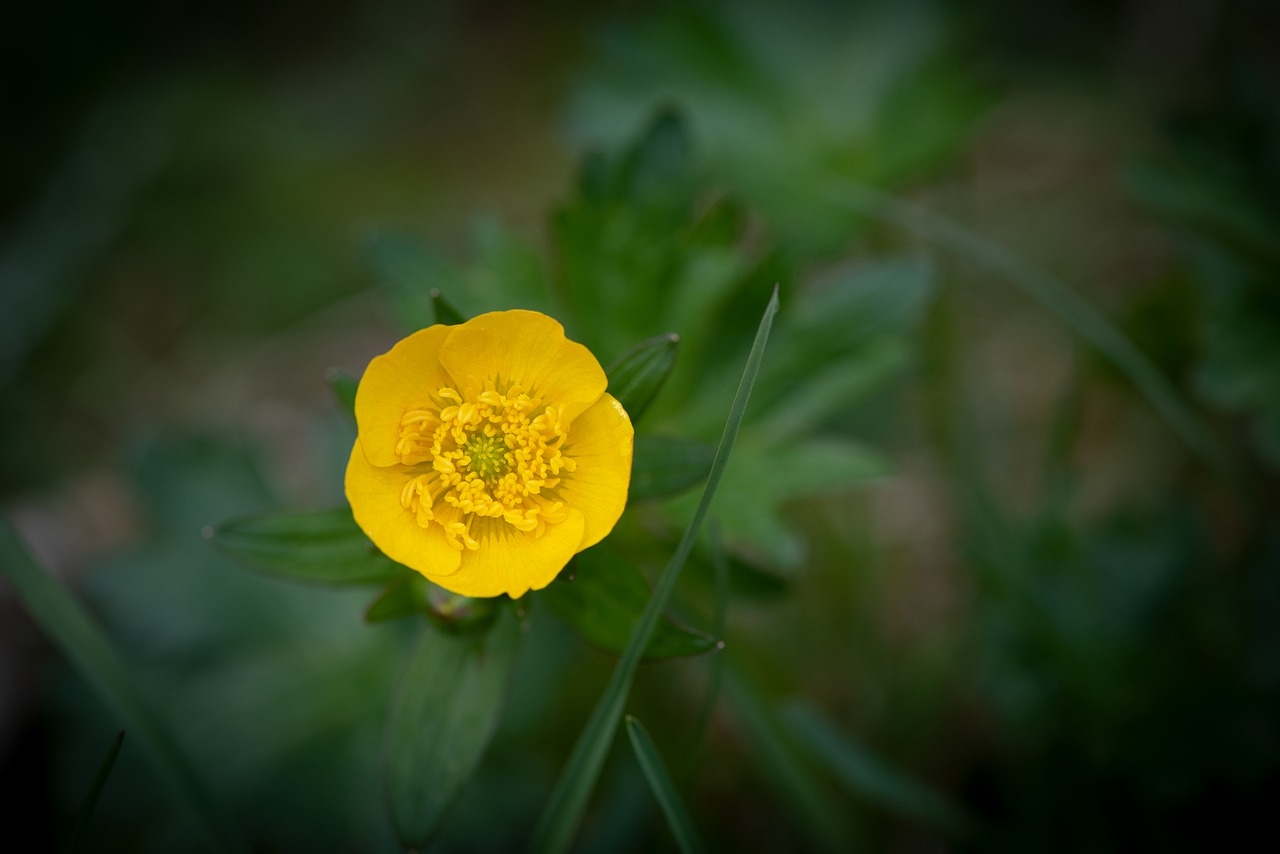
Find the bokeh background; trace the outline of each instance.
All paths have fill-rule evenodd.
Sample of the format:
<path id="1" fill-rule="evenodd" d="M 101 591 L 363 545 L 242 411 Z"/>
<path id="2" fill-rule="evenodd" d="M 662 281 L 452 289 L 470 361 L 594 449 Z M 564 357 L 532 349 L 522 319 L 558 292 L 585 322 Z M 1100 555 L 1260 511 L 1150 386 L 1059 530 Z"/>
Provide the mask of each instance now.
<path id="1" fill-rule="evenodd" d="M 1229 850 L 1268 827 L 1280 788 L 1280 19 L 1270 2 L 617 3 L 72 3 L 8 8 L 0 45 L 0 506 L 40 558 L 97 617 L 203 777 L 234 833 L 257 851 L 395 851 L 379 790 L 378 746 L 389 694 L 420 621 L 364 626 L 368 592 L 308 588 L 253 574 L 213 549 L 202 531 L 248 512 L 336 506 L 354 429 L 325 385 L 327 369 L 359 371 L 418 321 L 432 286 L 468 312 L 529 304 L 551 309 L 607 363 L 648 335 L 681 333 L 681 361 L 646 429 L 715 441 L 754 325 L 775 281 L 784 301 L 750 422 L 714 514 L 734 562 L 723 653 L 643 667 L 629 707 L 648 723 L 710 845 L 723 850 Z M 120 725 L 0 586 L 0 833 L 54 849 Z M 440 850 L 509 850 L 522 842 L 613 663 L 537 604 L 499 733 L 439 842 Z M 189 851 L 193 835 L 128 739 L 88 829 L 95 850 Z M 613 756 L 578 841 L 583 850 L 646 850 L 674 845 L 626 749 Z M 685 500 L 637 513 L 628 530 L 648 536 L 657 568 L 690 508 Z M 712 629 L 710 569 L 691 565 L 677 607 L 692 625 Z M 1154 375 L 1115 361 L 1134 351 Z M 719 685 L 705 731 L 698 711 Z"/>

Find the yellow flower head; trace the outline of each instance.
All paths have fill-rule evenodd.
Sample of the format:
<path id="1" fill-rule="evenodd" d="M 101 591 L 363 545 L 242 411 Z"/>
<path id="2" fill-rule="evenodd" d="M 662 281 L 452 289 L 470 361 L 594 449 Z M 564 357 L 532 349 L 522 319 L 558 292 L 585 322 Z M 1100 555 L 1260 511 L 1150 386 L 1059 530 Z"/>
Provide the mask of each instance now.
<path id="1" fill-rule="evenodd" d="M 561 324 L 538 312 L 516 310 L 483 314 L 457 326 L 436 325 L 413 334 L 370 362 L 355 396 L 358 434 L 346 472 L 345 489 L 357 523 L 385 554 L 454 593 L 476 597 L 521 594 L 547 586 L 573 555 L 606 537 L 623 511 L 629 485 L 634 431 L 626 411 L 606 391 L 607 377 L 596 359 L 584 346 L 566 339 Z"/>

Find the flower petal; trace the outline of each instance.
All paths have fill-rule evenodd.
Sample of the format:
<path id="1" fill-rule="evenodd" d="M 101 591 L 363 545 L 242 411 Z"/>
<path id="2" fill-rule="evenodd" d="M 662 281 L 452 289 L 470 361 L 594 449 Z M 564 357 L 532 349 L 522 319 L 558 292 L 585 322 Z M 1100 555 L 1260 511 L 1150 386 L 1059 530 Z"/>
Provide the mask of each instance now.
<path id="1" fill-rule="evenodd" d="M 398 343 L 389 351 L 371 360 L 358 386 L 355 408 L 359 436 L 369 463 L 378 466 L 390 466 L 400 462 L 395 452 L 402 418 L 407 411 L 431 403 L 439 389 L 452 383 L 439 363 L 441 348 L 453 327 L 437 325 L 416 332 Z"/>
<path id="2" fill-rule="evenodd" d="M 609 394 L 604 394 L 597 403 L 578 416 L 572 424 L 564 451 L 576 464 L 575 472 L 565 475 L 557 490 L 557 497 L 570 507 L 584 513 L 584 535 L 580 550 L 594 545 L 611 531 L 625 507 L 631 473 L 634 429 L 627 414 L 619 402 Z"/>
<path id="3" fill-rule="evenodd" d="M 458 384 L 457 388 L 466 400 L 482 392 L 486 381 L 516 384 L 533 396 L 541 397 L 548 406 L 564 406 L 566 419 L 572 419 L 597 400 L 607 387 L 607 377 L 596 359 L 586 347 L 564 337 L 563 327 L 552 318 L 535 311 L 510 310 L 480 315 L 453 330 L 440 352 L 440 361 Z"/>
<path id="4" fill-rule="evenodd" d="M 362 451 L 362 437 L 354 443 L 345 476 L 345 491 L 357 523 L 382 552 L 392 559 L 416 570 L 434 581 L 448 578 L 458 571 L 461 560 L 460 552 L 449 545 L 441 525 L 433 524 L 426 528 L 418 524 L 414 514 L 401 505 L 400 496 L 409 478 L 415 474 L 415 470 L 402 466 L 376 466 L 370 463 Z"/>
<path id="5" fill-rule="evenodd" d="M 463 553 L 461 569 L 455 574 L 436 583 L 462 596 L 489 597 L 505 594 L 517 598 L 530 589 L 541 589 L 550 583 L 578 550 L 582 539 L 583 519 L 581 514 L 571 513 L 564 521 L 547 527 L 541 537 L 521 532 L 499 519 L 477 519 L 471 533 L 479 542 L 479 549 Z"/>

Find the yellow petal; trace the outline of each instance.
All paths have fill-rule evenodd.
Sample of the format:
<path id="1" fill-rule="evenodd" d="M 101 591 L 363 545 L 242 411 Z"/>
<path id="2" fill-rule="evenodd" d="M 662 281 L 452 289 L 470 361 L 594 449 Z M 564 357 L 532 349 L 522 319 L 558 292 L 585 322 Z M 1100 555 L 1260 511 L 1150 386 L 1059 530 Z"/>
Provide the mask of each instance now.
<path id="1" fill-rule="evenodd" d="M 523 533 L 500 519 L 478 519 L 473 523 L 472 534 L 479 542 L 479 549 L 463 552 L 461 568 L 457 573 L 436 583 L 460 595 L 476 597 L 491 597 L 506 593 L 516 599 L 530 589 L 541 589 L 550 583 L 578 550 L 582 538 L 583 522 L 581 514 L 571 513 L 564 521 L 547 527 L 541 536 Z"/>
<path id="2" fill-rule="evenodd" d="M 576 464 L 575 470 L 565 475 L 557 490 L 557 498 L 584 514 L 584 538 L 578 549 L 584 549 L 598 542 L 611 531 L 625 507 L 631 473 L 634 430 L 627 414 L 618 401 L 609 394 L 604 394 L 599 401 L 576 418 L 572 424 L 564 451 Z"/>
<path id="3" fill-rule="evenodd" d="M 395 345 L 390 351 L 371 360 L 358 386 L 355 408 L 359 436 L 367 458 L 372 465 L 387 466 L 400 462 L 395 452 L 402 418 L 407 411 L 430 404 L 439 388 L 449 385 L 450 381 L 440 364 L 439 356 L 442 345 L 453 327 L 436 325 L 412 334 Z"/>
<path id="4" fill-rule="evenodd" d="M 440 353 L 440 360 L 454 380 L 464 399 L 472 399 L 483 391 L 486 380 L 519 385 L 532 396 L 541 397 L 548 406 L 565 406 L 565 418 L 570 420 L 597 400 L 607 386 L 607 378 L 599 363 L 587 348 L 564 337 L 563 327 L 555 320 L 536 311 L 511 310 L 480 315 L 452 330 Z"/>
<path id="5" fill-rule="evenodd" d="M 362 449 L 362 439 L 356 439 L 346 471 L 345 491 L 357 523 L 382 552 L 392 559 L 421 573 L 432 580 L 445 579 L 457 572 L 460 564 L 460 553 L 449 545 L 441 525 L 433 524 L 426 528 L 418 524 L 415 514 L 401 505 L 400 497 L 406 482 L 418 472 L 405 466 L 375 466 L 368 461 Z"/>

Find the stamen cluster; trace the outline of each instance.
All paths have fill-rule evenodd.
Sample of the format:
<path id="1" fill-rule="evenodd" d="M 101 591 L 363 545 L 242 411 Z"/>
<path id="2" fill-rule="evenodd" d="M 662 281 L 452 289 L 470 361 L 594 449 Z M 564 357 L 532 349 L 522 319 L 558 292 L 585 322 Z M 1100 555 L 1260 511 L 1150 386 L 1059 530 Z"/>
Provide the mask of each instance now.
<path id="1" fill-rule="evenodd" d="M 576 462 L 561 451 L 567 435 L 563 425 L 563 407 L 549 407 L 516 384 L 501 392 L 492 380 L 474 400 L 466 400 L 452 387 L 438 389 L 433 404 L 404 413 L 395 452 L 402 463 L 427 470 L 407 480 L 400 497 L 401 506 L 413 512 L 417 523 L 426 529 L 436 520 L 435 506 L 441 501 L 463 512 L 463 519 L 441 523 L 451 546 L 460 550 L 480 547 L 471 529 L 479 518 L 500 519 L 519 531 L 541 536 L 547 524 L 562 521 L 566 513 L 562 502 L 547 494 L 559 484 L 561 472 L 574 472 Z"/>

